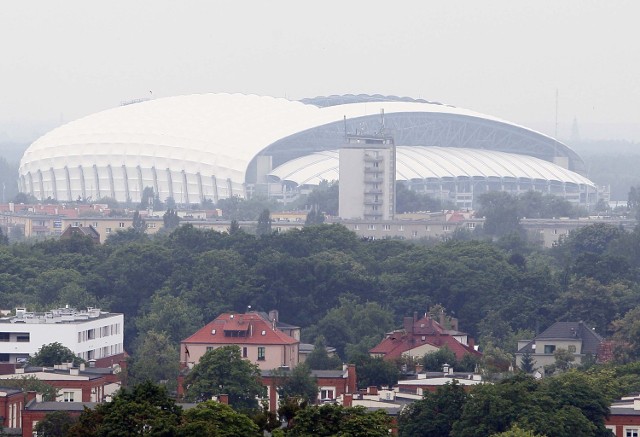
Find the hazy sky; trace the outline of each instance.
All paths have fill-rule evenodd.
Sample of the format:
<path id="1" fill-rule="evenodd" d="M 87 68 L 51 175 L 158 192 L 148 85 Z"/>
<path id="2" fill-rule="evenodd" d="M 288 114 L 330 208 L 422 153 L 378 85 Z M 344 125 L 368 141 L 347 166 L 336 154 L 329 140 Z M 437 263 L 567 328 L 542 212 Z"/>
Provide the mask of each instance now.
<path id="1" fill-rule="evenodd" d="M 51 126 L 118 105 L 122 100 L 209 92 L 250 93 L 295 99 L 322 95 L 352 93 L 376 93 L 425 98 L 489 114 L 554 134 L 558 91 L 559 138 L 569 137 L 576 117 L 582 138 L 610 138 L 640 141 L 640 1 L 511 1 L 268 1 L 47 1 L 7 0 L 0 7 L 0 139 L 23 139 L 44 126 Z"/>

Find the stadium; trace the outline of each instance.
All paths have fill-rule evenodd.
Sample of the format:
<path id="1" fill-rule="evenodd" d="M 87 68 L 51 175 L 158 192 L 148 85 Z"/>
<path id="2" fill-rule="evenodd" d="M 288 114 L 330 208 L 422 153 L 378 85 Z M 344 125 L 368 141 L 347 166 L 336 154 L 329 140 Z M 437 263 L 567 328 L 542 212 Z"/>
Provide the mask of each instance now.
<path id="1" fill-rule="evenodd" d="M 110 197 L 122 202 L 139 202 L 145 187 L 152 187 L 162 200 L 172 197 L 178 204 L 196 204 L 208 199 L 215 201 L 234 196 L 249 197 L 257 193 L 276 197 L 295 194 L 326 180 L 338 180 L 338 150 L 345 141 L 345 134 L 391 135 L 397 148 L 397 178 L 412 188 L 452 201 L 463 208 L 473 206 L 473 197 L 485 191 L 500 190 L 516 193 L 533 190 L 560 195 L 574 203 L 594 205 L 598 198 L 596 186 L 584 176 L 585 166 L 581 158 L 563 143 L 525 127 L 468 110 L 425 100 L 376 95 L 352 95 L 319 97 L 297 101 L 263 96 L 235 94 L 200 94 L 164 98 L 125 105 L 90 115 L 54 129 L 30 145 L 19 164 L 19 189 L 41 200 L 51 198 L 59 201 L 94 200 Z"/>

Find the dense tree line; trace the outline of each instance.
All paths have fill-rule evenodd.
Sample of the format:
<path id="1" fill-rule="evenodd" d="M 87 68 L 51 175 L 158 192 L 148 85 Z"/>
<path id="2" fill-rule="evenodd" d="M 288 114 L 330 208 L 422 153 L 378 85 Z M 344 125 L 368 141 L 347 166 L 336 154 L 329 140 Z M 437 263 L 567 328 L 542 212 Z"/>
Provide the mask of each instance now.
<path id="1" fill-rule="evenodd" d="M 630 232 L 601 223 L 576 230 L 550 250 L 544 250 L 508 235 L 496 241 L 452 241 L 423 245 L 394 240 L 363 240 L 340 225 L 319 225 L 280 234 L 251 235 L 237 229 L 229 234 L 198 230 L 188 225 L 178 227 L 171 233 L 152 238 L 137 232 L 117 233 L 101 246 L 79 237 L 66 240 L 0 245 L 0 307 L 9 308 L 24 306 L 38 311 L 57 306 L 95 306 L 126 314 L 126 348 L 133 354 L 145 344 L 140 333 L 165 336 L 167 348 L 174 348 L 183 339 L 225 310 L 244 312 L 249 305 L 258 310 L 278 309 L 283 320 L 302 327 L 304 340 L 313 342 L 322 335 L 343 359 L 354 359 L 381 339 L 384 333 L 401 324 L 402 317 L 440 305 L 460 320 L 460 328 L 488 344 L 512 353 L 518 335 L 531 335 L 558 320 L 584 320 L 602 334 L 617 334 L 626 346 L 619 357 L 636 357 L 640 351 L 640 343 L 633 335 L 631 311 L 640 311 L 640 291 L 637 286 L 640 273 L 640 229 Z"/>

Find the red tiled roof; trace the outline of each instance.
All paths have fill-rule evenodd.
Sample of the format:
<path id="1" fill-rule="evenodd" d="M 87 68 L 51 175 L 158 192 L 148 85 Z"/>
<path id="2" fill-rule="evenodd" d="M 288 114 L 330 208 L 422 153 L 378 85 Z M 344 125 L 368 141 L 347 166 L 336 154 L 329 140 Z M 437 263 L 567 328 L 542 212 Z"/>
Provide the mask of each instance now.
<path id="1" fill-rule="evenodd" d="M 446 346 L 455 354 L 458 360 L 462 359 L 465 354 L 481 355 L 474 349 L 459 342 L 454 336 L 447 334 L 445 329 L 438 323 L 429 317 L 425 317 L 419 320 L 413 321 L 411 331 L 399 330 L 395 331 L 390 334 L 380 343 L 370 350 L 370 353 L 383 355 L 385 359 L 401 357 L 403 353 L 426 344 L 439 348 Z"/>
<path id="2" fill-rule="evenodd" d="M 239 314 L 225 313 L 219 316 L 215 319 L 186 339 L 181 343 L 196 344 L 249 344 L 272 345 L 295 344 L 300 342 L 283 332 L 273 328 L 272 322 L 264 319 L 256 313 Z M 225 336 L 225 331 L 246 331 L 246 337 L 230 336 Z"/>

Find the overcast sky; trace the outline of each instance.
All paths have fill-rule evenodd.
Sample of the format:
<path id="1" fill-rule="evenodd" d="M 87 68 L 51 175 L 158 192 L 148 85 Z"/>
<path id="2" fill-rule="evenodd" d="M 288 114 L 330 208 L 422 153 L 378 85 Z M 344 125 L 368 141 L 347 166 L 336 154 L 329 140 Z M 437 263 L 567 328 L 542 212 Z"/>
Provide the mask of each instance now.
<path id="1" fill-rule="evenodd" d="M 625 1 L 476 1 L 227 1 L 41 1 L 15 0 L 1 2 L 0 20 L 0 140 L 30 140 L 35 131 L 119 105 L 122 100 L 211 92 L 250 93 L 295 99 L 323 95 L 353 93 L 381 93 L 438 101 L 496 116 L 555 135 L 556 89 L 558 93 L 558 137 L 569 138 L 574 117 L 584 138 L 608 138 L 640 141 L 640 1 Z"/>

